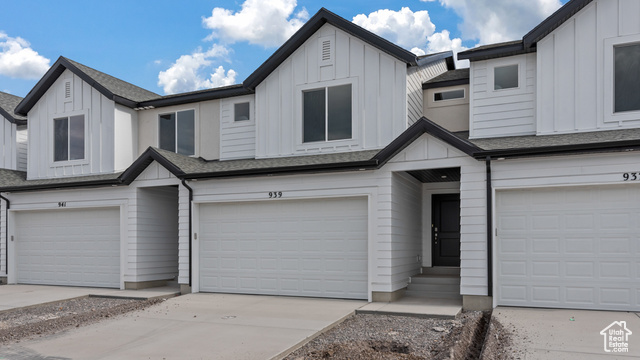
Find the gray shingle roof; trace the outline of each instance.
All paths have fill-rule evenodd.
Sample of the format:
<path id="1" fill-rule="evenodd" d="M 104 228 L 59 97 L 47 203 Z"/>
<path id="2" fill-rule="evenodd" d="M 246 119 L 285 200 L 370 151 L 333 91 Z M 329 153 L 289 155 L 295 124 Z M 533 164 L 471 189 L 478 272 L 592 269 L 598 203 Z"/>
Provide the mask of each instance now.
<path id="1" fill-rule="evenodd" d="M 433 83 L 446 82 L 456 80 L 469 80 L 470 68 L 463 68 L 459 69 L 448 71 L 440 75 L 425 82 L 426 83 Z"/>
<path id="2" fill-rule="evenodd" d="M 47 179 L 29 180 L 26 179 L 26 172 L 6 169 L 0 169 L 0 188 L 16 190 L 23 188 L 37 187 L 48 188 L 64 187 L 75 184 L 88 184 L 98 182 L 100 183 L 105 182 L 113 182 L 115 185 L 121 173 L 82 176 L 58 178 Z"/>
<path id="3" fill-rule="evenodd" d="M 18 96 L 2 92 L 0 92 L 0 108 L 9 116 L 13 118 L 8 120 L 26 121 L 26 117 L 16 114 L 15 111 L 16 106 L 21 102 L 23 98 Z"/>

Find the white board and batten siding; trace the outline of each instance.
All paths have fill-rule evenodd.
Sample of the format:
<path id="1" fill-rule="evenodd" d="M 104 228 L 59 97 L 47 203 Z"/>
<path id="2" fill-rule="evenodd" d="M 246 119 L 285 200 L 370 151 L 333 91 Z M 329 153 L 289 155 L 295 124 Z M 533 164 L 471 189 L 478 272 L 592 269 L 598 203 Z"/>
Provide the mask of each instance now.
<path id="1" fill-rule="evenodd" d="M 2 143 L 0 147 L 0 168 L 11 169 L 16 170 L 18 165 L 17 138 L 17 126 L 0 115 L 0 139 L 2 139 Z"/>
<path id="2" fill-rule="evenodd" d="M 237 97 L 221 99 L 220 104 L 220 160 L 224 160 L 254 158 L 256 155 L 256 126 L 255 103 L 255 95 L 246 95 Z M 250 116 L 249 120 L 235 121 L 235 104 L 249 102 L 250 112 Z"/>
<path id="3" fill-rule="evenodd" d="M 501 137 L 505 136 L 530 135 L 536 133 L 536 53 L 472 62 L 470 69 L 470 138 L 476 138 Z M 518 64 L 518 88 L 494 90 L 494 67 L 514 65 Z"/>
<path id="4" fill-rule="evenodd" d="M 407 72 L 407 126 L 410 126 L 423 116 L 424 101 L 424 97 L 422 85 L 425 82 L 435 77 L 448 71 L 446 60 L 444 59 L 435 63 L 422 66 L 409 68 Z"/>
<path id="5" fill-rule="evenodd" d="M 393 158 L 383 169 L 387 171 L 406 171 L 415 170 L 460 167 L 461 179 L 459 189 L 460 194 L 461 220 L 461 285 L 460 290 L 462 295 L 487 295 L 487 233 L 486 211 L 487 207 L 486 188 L 486 172 L 484 162 L 477 161 L 460 151 L 429 135 L 425 134 Z M 424 184 L 424 191 L 428 190 L 429 184 Z M 440 191 L 441 186 L 437 185 L 438 190 L 436 192 Z"/>
<path id="6" fill-rule="evenodd" d="M 114 101 L 110 100 L 70 71 L 66 69 L 29 112 L 28 173 L 28 179 L 36 179 L 108 173 L 113 173 L 115 169 L 115 128 L 114 124 L 115 106 Z M 58 162 L 53 162 L 53 118 L 81 114 L 85 115 L 85 160 Z M 71 99 L 65 99 L 65 81 L 71 81 Z"/>
<path id="7" fill-rule="evenodd" d="M 406 129 L 407 107 L 407 67 L 405 63 L 338 29 L 329 24 L 325 24 L 262 82 L 256 87 L 256 156 L 260 158 L 381 148 L 389 143 Z M 352 84 L 352 139 L 302 144 L 302 91 L 347 84 Z M 332 61 L 322 61 L 319 43 L 325 39 L 333 42 Z"/>
<path id="8" fill-rule="evenodd" d="M 613 115 L 612 101 L 613 97 L 613 46 L 620 44 L 640 42 L 640 2 L 633 0 L 595 0 L 540 41 L 537 45 L 538 67 L 538 134 L 568 133 L 585 131 L 608 130 L 640 126 L 640 112 L 634 111 Z"/>

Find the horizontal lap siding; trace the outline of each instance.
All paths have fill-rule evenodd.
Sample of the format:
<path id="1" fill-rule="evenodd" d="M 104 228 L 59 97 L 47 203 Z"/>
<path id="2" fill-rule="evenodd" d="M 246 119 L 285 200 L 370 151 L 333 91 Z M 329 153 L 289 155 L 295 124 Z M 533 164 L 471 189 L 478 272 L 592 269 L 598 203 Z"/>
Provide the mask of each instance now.
<path id="1" fill-rule="evenodd" d="M 254 158 L 256 155 L 256 135 L 255 112 L 255 95 L 251 95 L 221 100 L 220 121 L 221 128 L 220 132 L 221 136 L 220 141 L 220 160 L 226 160 L 231 159 Z M 250 102 L 250 120 L 234 121 L 235 107 L 235 103 Z"/>

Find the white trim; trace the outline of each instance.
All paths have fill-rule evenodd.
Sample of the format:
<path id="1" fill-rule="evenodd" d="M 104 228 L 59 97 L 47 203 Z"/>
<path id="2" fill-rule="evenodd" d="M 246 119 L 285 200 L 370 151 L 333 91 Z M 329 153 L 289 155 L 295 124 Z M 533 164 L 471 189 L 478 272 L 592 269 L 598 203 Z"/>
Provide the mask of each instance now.
<path id="1" fill-rule="evenodd" d="M 255 120 L 254 109 L 254 105 L 252 100 L 248 100 L 244 101 L 238 100 L 239 101 L 235 101 L 231 102 L 232 111 L 232 115 L 231 117 L 232 123 L 250 123 L 254 121 Z M 248 103 L 249 105 L 249 118 L 244 120 L 236 120 L 235 112 L 236 108 L 236 105 L 241 104 L 245 104 L 243 103 Z"/>
<path id="2" fill-rule="evenodd" d="M 496 93 L 496 97 L 500 92 L 500 96 L 512 95 L 525 93 L 526 89 L 526 56 L 520 56 L 516 57 L 509 57 L 505 58 L 488 60 L 487 65 L 487 93 Z M 518 87 L 503 89 L 495 89 L 495 69 L 514 65 L 518 65 Z"/>
<path id="3" fill-rule="evenodd" d="M 613 123 L 640 119 L 640 110 L 622 112 L 616 113 L 614 109 L 615 87 L 614 81 L 615 77 L 614 48 L 619 45 L 632 45 L 640 43 L 640 34 L 612 38 L 604 39 L 604 67 L 603 71 L 604 75 L 604 123 Z"/>
<path id="4" fill-rule="evenodd" d="M 89 160 L 92 156 L 88 153 L 90 149 L 89 144 L 89 138 L 91 122 L 89 117 L 90 113 L 88 109 L 68 112 L 59 115 L 55 115 L 48 119 L 48 137 L 50 153 L 49 158 L 49 167 L 52 168 L 74 165 L 84 165 L 89 164 Z M 70 118 L 79 115 L 84 115 L 84 158 L 82 159 L 59 161 L 55 161 L 54 157 L 55 155 L 55 130 L 54 123 L 56 119 L 61 119 L 66 118 L 69 120 L 68 124 L 70 129 Z M 67 140 L 68 154 L 70 157 L 70 142 L 68 136 Z"/>
<path id="5" fill-rule="evenodd" d="M 467 98 L 467 94 L 466 90 L 463 86 L 462 88 L 454 88 L 446 90 L 438 91 L 434 91 L 433 94 L 433 102 L 436 103 L 440 104 L 444 102 L 454 101 L 457 100 L 457 101 L 462 100 Z M 463 93 L 462 97 L 446 99 L 438 100 L 435 98 L 436 94 L 441 94 L 460 91 L 461 89 Z"/>
<path id="6" fill-rule="evenodd" d="M 171 111 L 157 113 L 157 124 L 156 141 L 157 147 L 161 149 L 160 144 L 160 117 L 164 115 L 175 114 L 175 137 L 174 141 L 175 149 L 174 153 L 178 153 L 178 112 L 194 111 L 194 135 L 193 139 L 194 143 L 194 154 L 184 156 L 196 157 L 200 155 L 198 155 L 199 127 L 199 113 L 197 107 L 192 108 L 178 109 Z"/>

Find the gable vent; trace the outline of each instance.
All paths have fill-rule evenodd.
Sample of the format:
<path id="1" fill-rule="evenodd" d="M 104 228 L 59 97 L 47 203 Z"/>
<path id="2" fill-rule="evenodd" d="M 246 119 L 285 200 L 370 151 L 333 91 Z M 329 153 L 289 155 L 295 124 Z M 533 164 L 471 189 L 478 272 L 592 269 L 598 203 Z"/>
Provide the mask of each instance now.
<path id="1" fill-rule="evenodd" d="M 325 36 L 318 39 L 319 53 L 319 66 L 328 66 L 333 65 L 335 55 L 335 51 L 334 47 L 335 41 L 334 42 L 335 36 Z"/>
<path id="2" fill-rule="evenodd" d="M 65 102 L 71 101 L 72 99 L 72 86 L 71 81 L 65 81 L 64 84 L 64 98 Z"/>
<path id="3" fill-rule="evenodd" d="M 321 60 L 324 61 L 331 61 L 331 41 L 329 40 L 326 40 L 322 41 L 322 56 Z"/>

